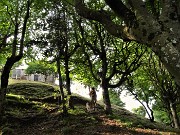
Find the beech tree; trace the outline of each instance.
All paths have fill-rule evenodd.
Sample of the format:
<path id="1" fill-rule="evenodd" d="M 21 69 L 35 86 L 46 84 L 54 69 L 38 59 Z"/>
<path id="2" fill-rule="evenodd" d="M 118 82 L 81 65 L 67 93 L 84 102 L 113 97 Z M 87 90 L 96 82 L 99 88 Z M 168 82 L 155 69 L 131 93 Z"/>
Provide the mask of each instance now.
<path id="1" fill-rule="evenodd" d="M 145 45 L 152 49 L 162 62 L 170 73 L 173 75 L 175 81 L 180 85 L 180 37 L 180 30 L 179 32 L 180 26 L 180 0 L 125 0 L 127 1 L 121 0 L 104 0 L 107 6 L 103 7 L 98 10 L 91 8 L 87 5 L 87 1 L 81 0 L 74 0 L 74 5 L 78 14 L 83 17 L 88 19 L 97 21 L 101 23 L 106 28 L 109 33 L 126 41 L 134 41 Z M 120 24 L 115 22 L 116 19 L 121 20 Z M 97 1 L 93 1 L 92 4 L 97 5 Z M 116 17 L 112 17 L 115 13 Z"/>
<path id="2" fill-rule="evenodd" d="M 109 94 L 109 89 L 111 88 L 115 88 L 119 87 L 128 79 L 129 75 L 133 72 L 140 66 L 141 60 L 142 55 L 145 53 L 146 49 L 141 47 L 137 48 L 138 47 L 133 47 L 133 42 L 130 42 L 128 46 L 118 39 L 114 38 L 108 34 L 104 28 L 100 24 L 96 23 L 90 23 L 90 26 L 84 25 L 83 26 L 84 23 L 80 20 L 76 22 L 80 23 L 79 24 L 79 27 L 81 34 L 77 41 L 77 43 L 81 44 L 82 51 L 84 56 L 84 62 L 92 77 L 101 85 L 102 89 L 103 100 L 104 104 L 104 108 L 106 113 L 112 113 L 111 104 Z"/>

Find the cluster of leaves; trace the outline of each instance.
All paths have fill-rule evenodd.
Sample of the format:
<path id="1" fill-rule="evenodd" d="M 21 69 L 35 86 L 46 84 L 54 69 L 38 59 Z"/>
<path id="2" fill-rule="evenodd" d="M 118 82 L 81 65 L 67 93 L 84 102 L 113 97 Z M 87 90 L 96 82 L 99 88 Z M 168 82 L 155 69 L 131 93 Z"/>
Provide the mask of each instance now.
<path id="1" fill-rule="evenodd" d="M 133 108 L 132 111 L 136 114 L 140 116 L 145 117 L 146 113 L 146 112 L 143 106 L 141 106 L 137 108 Z"/>
<path id="2" fill-rule="evenodd" d="M 119 91 L 111 90 L 110 89 L 109 93 L 111 101 L 111 103 L 118 106 L 123 107 L 125 106 L 125 103 L 121 101 L 120 96 L 121 93 Z"/>
<path id="3" fill-rule="evenodd" d="M 176 119 L 178 122 L 179 113 L 179 109 L 178 111 L 179 105 L 179 100 L 178 93 L 179 90 L 171 75 L 170 75 L 162 64 L 163 63 L 159 62 L 158 58 L 154 56 L 154 54 L 150 52 L 150 53 L 145 55 L 144 60 L 145 60 L 143 64 L 131 77 L 131 82 L 129 79 L 128 86 L 132 85 L 132 89 L 128 89 L 131 94 L 132 95 L 133 95 L 135 99 L 139 101 L 143 106 L 149 116 L 151 115 L 151 118 L 155 117 L 155 120 L 171 125 L 173 123 L 175 123 Z M 137 110 L 133 110 L 137 113 L 139 109 L 139 108 Z M 173 107 L 171 106 L 172 104 L 173 102 Z M 148 114 L 150 112 L 151 110 L 151 114 Z"/>
<path id="4" fill-rule="evenodd" d="M 26 73 L 29 74 L 39 74 L 48 75 L 55 74 L 55 72 L 56 70 L 54 65 L 53 64 L 49 64 L 44 61 L 40 61 L 42 60 L 39 61 L 31 62 L 28 64 L 28 68 L 26 69 Z"/>

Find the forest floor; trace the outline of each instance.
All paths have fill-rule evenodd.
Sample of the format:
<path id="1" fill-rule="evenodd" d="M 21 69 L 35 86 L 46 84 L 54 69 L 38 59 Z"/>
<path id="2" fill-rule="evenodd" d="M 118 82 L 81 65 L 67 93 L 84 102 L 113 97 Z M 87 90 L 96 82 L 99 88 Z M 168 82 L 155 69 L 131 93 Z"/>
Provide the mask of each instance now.
<path id="1" fill-rule="evenodd" d="M 75 107 L 74 111 L 73 109 L 68 110 L 69 114 L 66 116 L 62 116 L 62 110 L 59 108 L 57 95 L 56 88 L 53 86 L 41 83 L 20 82 L 9 85 L 7 97 L 6 110 L 6 117 L 4 120 L 5 124 L 0 131 L 0 135 L 64 135 L 176 135 L 180 134 L 180 131 L 171 128 L 166 126 L 161 123 L 154 122 L 150 122 L 148 119 L 140 117 L 122 108 L 113 105 L 113 115 L 105 115 L 102 105 L 98 104 L 96 111 L 90 113 L 86 111 L 85 105 L 88 100 L 77 95 L 73 95 L 73 100 Z"/>

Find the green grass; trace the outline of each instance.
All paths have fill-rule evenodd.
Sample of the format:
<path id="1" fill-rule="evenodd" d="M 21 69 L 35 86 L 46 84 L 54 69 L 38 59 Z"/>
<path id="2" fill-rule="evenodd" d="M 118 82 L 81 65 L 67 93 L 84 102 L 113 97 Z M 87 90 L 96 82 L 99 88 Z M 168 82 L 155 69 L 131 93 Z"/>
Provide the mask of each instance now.
<path id="1" fill-rule="evenodd" d="M 101 107 L 99 111 L 100 114 L 95 114 L 87 113 L 85 108 L 85 104 L 88 100 L 86 98 L 80 97 L 76 94 L 72 95 L 77 97 L 74 111 L 73 109 L 68 110 L 68 117 L 63 117 L 61 108 L 54 112 L 50 114 L 50 111 L 58 107 L 56 103 L 43 102 L 35 99 L 43 99 L 47 97 L 52 97 L 56 98 L 57 93 L 56 92 L 57 87 L 52 85 L 43 83 L 27 81 L 15 80 L 10 80 L 10 84 L 8 87 L 7 100 L 6 102 L 7 106 L 6 111 L 6 115 L 11 118 L 11 117 L 20 119 L 24 119 L 24 117 L 33 117 L 31 118 L 36 119 L 44 115 L 50 124 L 51 122 L 50 127 L 56 123 L 57 129 L 56 130 L 58 134 L 69 134 L 83 128 L 92 127 L 92 128 L 96 125 L 103 124 L 102 119 L 98 115 L 104 115 L 102 109 L 103 104 L 101 102 L 100 105 Z M 122 127 L 128 128 L 132 128 L 153 129 L 163 131 L 176 131 L 176 130 L 166 126 L 161 123 L 151 122 L 147 119 L 136 115 L 120 107 L 112 105 L 113 110 L 113 114 L 107 116 L 110 120 L 114 120 L 121 124 Z M 13 129 L 19 128 L 19 123 L 13 122 L 10 119 L 9 123 L 7 120 L 7 127 L 5 127 L 3 132 L 13 132 L 12 128 Z M 46 134 L 52 135 L 52 128 L 48 128 L 42 132 Z M 46 126 L 45 124 L 41 126 Z M 38 124 L 40 123 L 35 123 Z"/>
<path id="2" fill-rule="evenodd" d="M 142 117 L 130 112 L 130 111 L 127 110 L 117 106 L 112 106 L 113 110 L 113 114 L 108 116 L 110 117 L 108 118 L 114 119 L 120 122 L 122 122 L 124 126 L 131 128 L 141 128 L 152 129 L 156 129 L 162 131 L 166 131 L 179 132 L 179 130 L 174 129 L 169 126 L 166 125 L 162 123 L 154 122 L 150 122 L 150 120 L 146 118 Z"/>
<path id="3" fill-rule="evenodd" d="M 56 93 L 55 88 L 56 90 L 56 87 L 51 85 L 38 82 L 33 82 L 25 80 L 14 80 L 10 79 L 10 84 L 8 87 L 7 94 L 6 99 L 7 97 L 6 104 L 7 108 L 6 109 L 6 114 L 13 116 L 20 117 L 22 117 L 27 114 L 31 112 L 36 113 L 43 113 L 47 110 L 51 109 L 51 107 L 49 104 L 36 101 L 31 101 L 31 99 L 39 99 L 45 97 L 54 97 L 54 96 Z"/>
<path id="4" fill-rule="evenodd" d="M 56 93 L 54 88 L 51 86 L 44 84 L 31 83 L 27 83 L 21 84 L 22 83 L 18 83 L 14 85 L 9 85 L 8 88 L 8 93 L 17 94 L 15 95 L 24 96 L 26 98 L 38 98 L 47 96 L 51 96 L 55 94 Z"/>

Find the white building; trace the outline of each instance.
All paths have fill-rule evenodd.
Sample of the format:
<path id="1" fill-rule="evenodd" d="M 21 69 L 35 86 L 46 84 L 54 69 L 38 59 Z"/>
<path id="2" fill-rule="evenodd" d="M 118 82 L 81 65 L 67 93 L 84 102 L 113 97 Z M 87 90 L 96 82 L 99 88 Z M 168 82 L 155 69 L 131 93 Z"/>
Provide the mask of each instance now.
<path id="1" fill-rule="evenodd" d="M 16 67 L 16 68 L 12 70 L 12 78 L 15 79 L 22 79 L 27 80 L 27 75 L 25 73 L 25 68 L 26 70 L 28 66 L 24 64 L 23 64 L 18 67 Z"/>
<path id="2" fill-rule="evenodd" d="M 21 65 L 12 70 L 12 79 L 18 79 L 23 80 L 36 81 L 45 82 L 45 81 L 47 82 L 54 83 L 54 79 L 55 80 L 53 75 L 50 75 L 46 77 L 45 75 L 39 74 L 35 74 L 27 75 L 25 72 L 26 68 L 27 70 L 28 65 L 24 64 Z"/>

